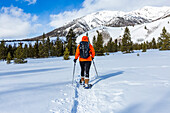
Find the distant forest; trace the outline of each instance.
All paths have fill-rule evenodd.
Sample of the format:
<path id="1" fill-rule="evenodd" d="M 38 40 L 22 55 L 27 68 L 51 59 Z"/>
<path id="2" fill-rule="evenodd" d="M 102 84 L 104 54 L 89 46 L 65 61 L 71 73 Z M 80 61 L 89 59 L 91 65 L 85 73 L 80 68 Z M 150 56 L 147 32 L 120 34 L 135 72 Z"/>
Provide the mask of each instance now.
<path id="1" fill-rule="evenodd" d="M 46 58 L 56 56 L 58 57 L 63 56 L 65 60 L 69 60 L 69 55 L 74 55 L 77 47 L 75 34 L 72 29 L 70 29 L 66 37 L 66 41 L 62 41 L 59 37 L 54 41 L 50 41 L 50 40 L 49 36 L 45 41 L 46 36 L 43 33 L 43 38 L 42 40 L 38 40 L 33 44 L 25 44 L 23 45 L 22 41 L 20 42 L 18 46 L 9 44 L 6 44 L 6 41 L 2 40 L 0 44 L 0 60 L 7 61 L 8 64 L 10 64 L 11 60 L 14 60 L 14 63 L 24 63 L 28 62 L 24 59 L 29 58 Z M 149 49 L 169 50 L 170 50 L 170 33 L 168 33 L 165 27 L 162 30 L 162 34 L 161 32 L 160 36 L 157 41 L 156 41 L 154 37 L 151 42 L 146 41 L 140 44 L 138 43 L 133 43 L 131 40 L 131 35 L 129 30 L 126 26 L 123 36 L 121 40 L 112 40 L 112 38 L 104 45 L 103 37 L 102 34 L 97 31 L 97 37 L 94 36 L 93 39 L 92 45 L 93 45 L 97 56 L 101 56 L 106 55 L 103 53 L 109 54 L 109 52 L 113 52 L 122 51 L 122 53 L 133 53 L 134 50 L 142 50 L 142 52 L 146 52 L 148 48 Z M 20 40 L 16 40 L 14 41 L 18 41 Z"/>

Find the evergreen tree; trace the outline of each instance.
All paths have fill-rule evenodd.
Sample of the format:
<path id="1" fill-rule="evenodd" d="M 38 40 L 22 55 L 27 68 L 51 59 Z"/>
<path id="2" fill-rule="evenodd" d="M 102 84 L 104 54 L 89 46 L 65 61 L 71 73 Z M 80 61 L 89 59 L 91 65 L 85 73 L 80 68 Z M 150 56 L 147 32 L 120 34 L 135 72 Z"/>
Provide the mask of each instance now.
<path id="1" fill-rule="evenodd" d="M 147 27 L 146 26 L 143 28 L 147 30 Z"/>
<path id="2" fill-rule="evenodd" d="M 60 41 L 59 37 L 57 37 L 56 44 L 56 48 L 55 49 L 56 53 L 56 57 L 57 55 L 58 57 L 62 55 L 62 50 L 63 52 L 62 48 L 63 50 L 63 45 L 61 39 Z"/>
<path id="3" fill-rule="evenodd" d="M 157 45 L 154 37 L 152 40 L 152 49 L 157 49 Z"/>
<path id="4" fill-rule="evenodd" d="M 20 44 L 15 52 L 15 57 L 14 62 L 17 64 L 24 63 L 28 62 L 24 60 L 24 49 L 22 47 L 22 43 L 20 43 Z"/>
<path id="5" fill-rule="evenodd" d="M 41 52 L 39 52 L 39 56 L 42 56 L 40 57 L 42 58 L 49 57 L 49 47 L 48 49 L 49 45 L 50 41 L 48 36 L 47 41 L 45 41 L 46 36 L 44 32 L 43 34 L 42 45 L 43 46 L 39 48 L 41 48 Z M 40 51 L 40 50 L 39 49 L 39 51 Z M 42 55 L 40 55 L 40 54 L 41 54 Z"/>
<path id="6" fill-rule="evenodd" d="M 139 44 L 139 49 L 140 51 L 143 47 L 143 43 Z"/>
<path id="7" fill-rule="evenodd" d="M 64 52 L 64 60 L 69 60 L 70 58 L 69 57 L 69 53 L 70 55 L 68 48 L 66 48 Z"/>
<path id="8" fill-rule="evenodd" d="M 133 44 L 134 51 L 135 50 L 139 50 L 139 45 L 140 44 L 137 43 Z"/>
<path id="9" fill-rule="evenodd" d="M 41 58 L 44 58 L 45 57 L 44 53 L 45 55 L 44 47 L 41 41 L 39 44 L 38 51 L 39 49 L 39 54 L 37 55 Z"/>
<path id="10" fill-rule="evenodd" d="M 6 51 L 5 42 L 6 41 L 2 40 L 0 46 L 0 60 L 5 60 L 7 56 Z"/>
<path id="11" fill-rule="evenodd" d="M 70 55 L 73 55 L 75 53 L 76 49 L 76 41 L 75 43 L 76 39 L 76 36 L 75 38 L 76 34 L 72 31 L 74 30 L 70 29 L 66 37 L 67 47 L 70 53 Z"/>
<path id="12" fill-rule="evenodd" d="M 47 41 L 45 41 L 45 37 L 44 39 L 45 35 L 43 35 L 43 39 L 42 42 L 39 43 L 38 50 L 39 51 L 38 55 L 40 58 L 44 58 L 49 57 L 49 50 L 47 45 Z"/>
<path id="13" fill-rule="evenodd" d="M 39 46 L 38 48 L 39 44 L 38 39 L 34 45 L 34 49 L 33 47 L 34 52 L 34 56 L 35 58 L 39 58 L 39 48 L 38 50 Z"/>
<path id="14" fill-rule="evenodd" d="M 108 49 L 106 43 L 104 46 L 104 52 L 108 52 Z"/>
<path id="15" fill-rule="evenodd" d="M 133 42 L 131 40 L 129 43 L 129 52 L 133 52 Z"/>
<path id="16" fill-rule="evenodd" d="M 7 59 L 7 64 L 10 64 L 12 59 L 12 57 L 9 51 L 8 53 L 7 57 L 6 61 Z"/>
<path id="17" fill-rule="evenodd" d="M 34 50 L 31 43 L 29 43 L 29 45 L 27 57 L 30 58 L 34 58 L 34 53 L 33 55 L 34 51 Z"/>
<path id="18" fill-rule="evenodd" d="M 118 51 L 121 51 L 121 45 L 122 47 L 121 42 L 119 42 L 118 47 Z"/>
<path id="19" fill-rule="evenodd" d="M 9 44 L 10 45 L 7 45 L 6 49 L 8 50 L 6 50 L 8 54 L 10 52 L 12 59 L 14 56 L 14 51 L 15 51 L 13 47 L 11 47 L 13 46 Z"/>
<path id="20" fill-rule="evenodd" d="M 157 44 L 157 48 L 161 49 L 161 47 L 163 43 L 160 37 L 158 37 Z"/>
<path id="21" fill-rule="evenodd" d="M 104 43 L 103 39 L 102 34 L 97 31 L 98 35 L 97 37 L 96 48 L 96 55 L 100 56 L 104 55 L 104 50 L 103 43 Z"/>
<path id="22" fill-rule="evenodd" d="M 62 49 L 61 48 L 62 52 L 62 55 L 61 56 L 65 55 L 64 54 L 65 47 L 66 47 L 64 42 L 62 42 L 62 47 L 61 45 Z"/>
<path id="23" fill-rule="evenodd" d="M 107 44 L 107 52 L 117 52 L 118 50 L 118 43 L 117 45 L 118 42 L 116 38 L 114 42 L 113 43 L 112 39 L 111 37 Z"/>
<path id="24" fill-rule="evenodd" d="M 47 57 L 50 56 L 51 52 L 50 54 L 51 47 L 50 46 L 51 42 L 50 44 L 50 38 L 48 37 L 46 42 L 45 49 L 46 47 Z"/>
<path id="25" fill-rule="evenodd" d="M 50 56 L 56 56 L 55 53 L 55 44 L 53 43 L 56 43 L 52 41 L 50 44 Z"/>
<path id="26" fill-rule="evenodd" d="M 49 57 L 49 49 L 47 44 L 47 40 L 46 42 L 44 38 L 43 39 L 43 49 L 42 47 L 43 51 L 43 55 L 42 53 L 43 58 L 45 58 Z"/>
<path id="27" fill-rule="evenodd" d="M 128 28 L 129 27 L 126 27 L 124 33 L 122 40 L 122 42 L 121 51 L 127 53 L 133 52 L 133 44 L 131 40 L 131 37 L 130 32 Z"/>
<path id="28" fill-rule="evenodd" d="M 107 44 L 107 47 L 104 48 L 107 48 L 107 52 L 113 52 L 114 50 L 114 42 L 113 44 L 112 39 L 111 37 Z"/>
<path id="29" fill-rule="evenodd" d="M 145 42 L 144 43 L 142 48 L 142 52 L 146 52 L 147 48 L 147 46 Z"/>
<path id="30" fill-rule="evenodd" d="M 149 48 L 152 49 L 153 47 L 152 42 L 149 42 Z"/>
<path id="31" fill-rule="evenodd" d="M 96 38 L 94 35 L 93 39 L 92 43 L 93 43 L 94 50 L 96 51 L 96 41 L 97 43 Z"/>
<path id="32" fill-rule="evenodd" d="M 114 46 L 114 52 L 117 52 L 118 50 L 118 41 L 119 40 L 115 39 Z"/>
<path id="33" fill-rule="evenodd" d="M 165 28 L 165 26 L 162 30 L 162 34 L 161 32 L 158 42 L 158 43 L 160 47 L 160 50 L 170 50 L 170 35 Z"/>
<path id="34" fill-rule="evenodd" d="M 24 46 L 24 58 L 28 58 L 28 51 L 29 53 L 28 45 L 26 43 Z"/>
<path id="35" fill-rule="evenodd" d="M 149 43 L 150 42 L 146 41 L 147 49 L 151 49 L 149 45 Z"/>
<path id="36" fill-rule="evenodd" d="M 50 51 L 49 49 L 50 56 L 54 56 L 55 51 L 53 51 L 55 47 L 55 41 L 51 41 L 50 44 Z"/>

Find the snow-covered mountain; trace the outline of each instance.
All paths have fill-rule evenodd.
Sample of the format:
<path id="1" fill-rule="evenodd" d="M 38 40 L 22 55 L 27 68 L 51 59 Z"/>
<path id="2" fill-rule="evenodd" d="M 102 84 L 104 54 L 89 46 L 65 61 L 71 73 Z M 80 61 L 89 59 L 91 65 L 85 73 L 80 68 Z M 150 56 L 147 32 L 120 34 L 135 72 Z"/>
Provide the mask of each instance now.
<path id="1" fill-rule="evenodd" d="M 154 21 L 158 19 L 163 18 L 170 15 L 170 7 L 156 7 L 146 6 L 138 10 L 130 12 L 129 14 L 132 15 L 140 16 L 144 18 L 149 20 Z"/>
<path id="2" fill-rule="evenodd" d="M 54 30 L 46 34 L 46 36 L 52 37 L 57 36 L 66 36 L 66 33 L 67 35 L 69 29 L 72 28 L 77 35 L 78 36 L 88 31 L 101 27 L 117 27 L 134 26 L 149 23 L 160 20 L 161 19 L 166 18 L 170 16 L 170 7 L 153 7 L 147 6 L 140 9 L 133 11 L 129 12 L 113 11 L 101 11 L 90 14 L 74 20 L 69 23 L 64 25 L 61 27 L 57 28 Z M 34 38 L 32 39 L 39 39 L 43 37 L 41 36 L 39 36 Z"/>
<path id="3" fill-rule="evenodd" d="M 93 29 L 100 26 L 118 27 L 120 27 L 139 24 L 146 23 L 148 23 L 159 19 L 168 16 L 166 15 L 170 15 L 170 7 L 151 7 L 147 6 L 143 8 L 135 11 L 129 12 L 111 11 L 102 11 L 95 13 L 90 14 L 79 19 L 77 19 L 78 22 L 82 22 L 87 23 L 88 27 L 91 29 Z"/>
<path id="4" fill-rule="evenodd" d="M 130 31 L 132 41 L 134 42 L 141 43 L 145 41 L 149 41 L 150 42 L 154 37 L 157 40 L 160 35 L 160 34 L 162 31 L 162 30 L 164 26 L 169 33 L 170 31 L 170 17 L 169 17 L 162 19 L 148 23 L 145 23 L 140 25 L 130 26 L 128 27 Z M 78 36 L 77 39 L 77 43 L 81 42 L 82 36 L 86 35 L 87 32 L 90 40 L 91 43 L 94 36 L 98 37 L 97 36 L 97 32 L 95 31 L 100 31 L 98 32 L 102 33 L 102 34 L 104 38 L 104 42 L 107 43 L 107 42 L 111 37 L 113 40 L 117 39 L 121 39 L 124 33 L 124 31 L 125 27 L 106 27 L 102 26 L 91 30 Z"/>

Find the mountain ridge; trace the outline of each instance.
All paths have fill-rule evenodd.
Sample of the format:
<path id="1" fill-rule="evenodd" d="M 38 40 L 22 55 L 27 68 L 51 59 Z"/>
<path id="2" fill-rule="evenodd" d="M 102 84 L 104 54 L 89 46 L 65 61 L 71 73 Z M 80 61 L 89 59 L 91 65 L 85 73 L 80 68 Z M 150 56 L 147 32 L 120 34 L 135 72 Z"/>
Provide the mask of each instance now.
<path id="1" fill-rule="evenodd" d="M 146 23 L 150 23 L 161 19 L 164 18 L 166 18 L 170 16 L 170 7 L 158 7 L 146 6 L 140 9 L 128 12 L 117 11 L 113 11 L 105 10 L 96 12 L 83 16 L 72 21 L 66 24 L 51 31 L 47 33 L 46 32 L 46 37 L 61 37 L 66 36 L 70 28 L 72 28 L 75 33 L 77 34 L 76 37 L 90 30 L 94 29 L 98 27 L 104 26 L 109 27 L 118 27 L 133 26 Z M 25 40 L 33 40 L 42 39 L 42 35 L 33 38 L 27 39 Z"/>

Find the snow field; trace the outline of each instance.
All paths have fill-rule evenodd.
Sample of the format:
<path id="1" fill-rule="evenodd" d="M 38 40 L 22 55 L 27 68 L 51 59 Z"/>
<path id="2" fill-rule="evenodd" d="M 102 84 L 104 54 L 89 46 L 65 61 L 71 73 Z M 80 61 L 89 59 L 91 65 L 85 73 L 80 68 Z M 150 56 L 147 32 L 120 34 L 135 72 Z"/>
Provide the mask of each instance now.
<path id="1" fill-rule="evenodd" d="M 121 53 L 112 54 L 108 56 L 102 57 L 96 57 L 96 61 L 97 68 L 99 72 L 99 78 L 95 79 L 95 73 L 92 64 L 91 71 L 91 79 L 90 83 L 95 85 L 89 90 L 85 89 L 81 86 L 75 83 L 74 92 L 74 100 L 72 108 L 70 111 L 73 113 L 82 113 L 86 112 L 89 113 L 93 112 L 98 113 L 130 113 L 128 112 L 137 113 L 135 112 L 144 113 L 157 113 L 157 111 L 164 111 L 160 113 L 168 113 L 169 108 L 167 107 L 170 102 L 169 100 L 162 104 L 159 104 L 159 101 L 164 101 L 164 95 L 167 95 L 170 84 L 170 80 L 166 78 L 168 78 L 168 74 L 170 67 L 169 62 L 164 62 L 169 56 L 168 52 L 161 52 L 155 51 L 150 51 L 147 53 L 141 53 L 137 50 L 134 54 L 126 54 L 122 55 Z M 79 71 L 75 74 L 79 75 L 80 72 L 79 67 L 78 69 Z M 135 54 L 140 53 L 141 56 L 139 57 Z M 156 107 L 153 106 L 156 104 L 160 105 Z M 80 76 L 75 79 L 78 81 Z M 122 59 L 120 60 L 117 59 Z"/>
<path id="2" fill-rule="evenodd" d="M 106 56 L 95 57 L 95 62 L 99 76 L 97 79 L 96 76 L 93 64 L 91 65 L 90 74 L 90 83 L 95 85 L 90 89 L 85 89 L 76 82 L 72 86 L 73 58 L 72 55 L 71 60 L 67 61 L 62 60 L 62 57 L 57 58 L 35 59 L 29 59 L 27 64 L 16 65 L 12 64 L 8 65 L 4 62 L 0 61 L 0 103 L 0 113 L 85 113 L 133 113 L 169 113 L 170 97 L 170 79 L 169 75 L 170 71 L 170 63 L 169 59 L 170 55 L 170 51 L 147 50 L 149 52 L 143 53 L 140 51 L 135 51 L 135 53 L 129 54 L 123 54 L 119 52 L 115 53 L 111 53 L 110 55 Z M 76 64 L 75 81 L 79 81 L 80 75 L 80 67 L 78 61 Z M 141 56 L 136 56 L 138 52 Z"/>

